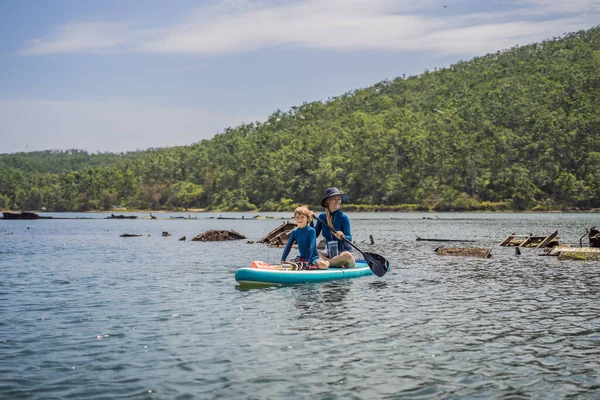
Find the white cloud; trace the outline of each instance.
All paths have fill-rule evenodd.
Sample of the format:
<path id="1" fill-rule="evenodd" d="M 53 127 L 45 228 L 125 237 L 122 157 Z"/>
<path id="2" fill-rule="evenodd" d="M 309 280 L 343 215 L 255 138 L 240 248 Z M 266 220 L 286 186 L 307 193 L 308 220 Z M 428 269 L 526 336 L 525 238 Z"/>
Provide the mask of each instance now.
<path id="1" fill-rule="evenodd" d="M 259 119 L 248 116 L 219 114 L 205 109 L 166 106 L 130 101 L 61 101 L 33 100 L 13 101 L 0 99 L 0 153 L 4 153 L 50 149 L 65 149 L 74 148 L 92 151 L 112 151 L 116 152 L 154 147 L 185 145 L 208 138 L 230 126 L 236 126 L 243 122 L 251 122 Z"/>
<path id="2" fill-rule="evenodd" d="M 525 3 L 546 11 L 556 13 L 580 13 L 584 12 L 597 13 L 600 11 L 600 0 L 529 0 Z"/>
<path id="3" fill-rule="evenodd" d="M 408 50 L 419 51 L 424 49 L 447 54 L 474 54 L 478 50 L 490 51 L 536 41 L 572 30 L 587 28 L 600 16 L 600 0 L 513 0 L 512 9 L 494 12 L 440 15 L 441 2 L 432 0 L 411 1 L 395 0 L 305 0 L 300 2 L 265 5 L 243 1 L 229 1 L 196 10 L 179 23 L 152 28 L 136 28 L 132 23 L 76 23 L 60 27 L 52 35 L 34 40 L 21 53 L 31 55 L 101 51 L 123 51 L 145 53 L 214 54 L 242 53 L 264 48 L 283 46 L 355 51 L 374 49 L 388 51 Z M 458 4 L 464 4 L 466 0 L 447 0 L 448 7 Z M 448 37 L 465 43 L 449 43 Z M 511 0 L 495 0 L 499 3 Z"/>
<path id="4" fill-rule="evenodd" d="M 58 28 L 56 32 L 48 37 L 32 40 L 27 48 L 20 53 L 26 55 L 58 54 L 63 53 L 70 53 L 98 51 L 115 51 L 121 48 L 125 48 L 135 43 L 136 39 L 140 39 L 140 33 L 136 33 L 124 23 L 111 23 L 94 22 L 90 23 L 75 23 L 66 25 Z"/>
<path id="5" fill-rule="evenodd" d="M 416 39 L 423 49 L 427 49 L 443 54 L 483 54 L 511 48 L 517 44 L 525 44 L 533 42 L 538 38 L 548 38 L 561 33 L 580 29 L 579 19 L 563 19 L 544 22 L 529 23 L 525 22 L 512 22 L 500 24 L 488 24 L 463 27 L 434 32 Z M 557 23 L 561 28 L 557 33 L 556 27 Z"/>

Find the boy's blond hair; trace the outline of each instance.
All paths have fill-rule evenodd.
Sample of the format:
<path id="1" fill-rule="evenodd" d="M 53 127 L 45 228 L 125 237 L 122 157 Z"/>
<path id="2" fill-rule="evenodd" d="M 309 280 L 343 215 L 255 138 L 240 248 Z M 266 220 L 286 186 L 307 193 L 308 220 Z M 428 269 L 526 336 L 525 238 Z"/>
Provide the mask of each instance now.
<path id="1" fill-rule="evenodd" d="M 309 224 L 312 220 L 312 215 L 313 213 L 305 206 L 298 206 L 294 211 L 294 216 L 295 218 L 296 214 L 304 215 L 307 217 L 307 221 Z"/>

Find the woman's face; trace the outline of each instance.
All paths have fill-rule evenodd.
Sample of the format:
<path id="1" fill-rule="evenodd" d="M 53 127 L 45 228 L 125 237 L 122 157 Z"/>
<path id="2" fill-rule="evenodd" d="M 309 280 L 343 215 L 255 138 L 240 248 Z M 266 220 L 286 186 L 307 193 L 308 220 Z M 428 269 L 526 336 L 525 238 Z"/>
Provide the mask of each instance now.
<path id="1" fill-rule="evenodd" d="M 328 209 L 332 212 L 333 212 L 339 209 L 341 205 L 342 201 L 342 199 L 341 195 L 335 195 L 328 198 Z"/>

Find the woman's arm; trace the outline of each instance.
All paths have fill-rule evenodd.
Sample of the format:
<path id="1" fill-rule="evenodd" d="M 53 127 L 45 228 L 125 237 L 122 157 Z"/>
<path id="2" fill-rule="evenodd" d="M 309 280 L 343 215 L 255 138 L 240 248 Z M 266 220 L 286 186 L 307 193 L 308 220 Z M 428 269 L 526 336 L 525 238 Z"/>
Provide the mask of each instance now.
<path id="1" fill-rule="evenodd" d="M 318 237 L 322 230 L 322 226 L 320 221 L 318 220 L 316 220 L 315 226 L 315 230 L 316 234 L 315 238 Z"/>
<path id="2" fill-rule="evenodd" d="M 345 214 L 343 214 L 342 232 L 343 232 L 344 237 L 350 241 L 352 241 L 352 237 L 350 223 L 348 216 Z"/>

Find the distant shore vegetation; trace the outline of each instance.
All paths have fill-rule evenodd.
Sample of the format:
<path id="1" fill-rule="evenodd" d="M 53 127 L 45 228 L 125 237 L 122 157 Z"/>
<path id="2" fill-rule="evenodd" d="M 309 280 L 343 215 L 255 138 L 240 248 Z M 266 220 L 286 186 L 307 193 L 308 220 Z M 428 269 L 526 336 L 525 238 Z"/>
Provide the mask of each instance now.
<path id="1" fill-rule="evenodd" d="M 285 112 L 277 110 L 267 120 L 227 129 L 213 138 L 186 146 L 122 153 L 93 153 L 77 150 L 0 154 L 0 209 L 64 211 L 112 210 L 115 205 L 138 210 L 182 210 L 195 208 L 226 211 L 290 211 L 296 203 L 317 204 L 326 187 L 337 186 L 349 195 L 352 202 L 344 207 L 351 211 L 520 211 L 585 210 L 600 209 L 600 26 L 538 43 L 502 51 L 410 77 L 398 77 L 324 101 L 305 103 Z"/>

